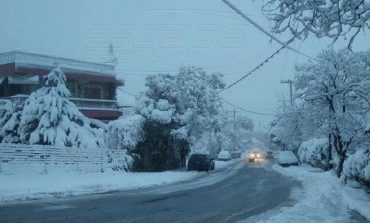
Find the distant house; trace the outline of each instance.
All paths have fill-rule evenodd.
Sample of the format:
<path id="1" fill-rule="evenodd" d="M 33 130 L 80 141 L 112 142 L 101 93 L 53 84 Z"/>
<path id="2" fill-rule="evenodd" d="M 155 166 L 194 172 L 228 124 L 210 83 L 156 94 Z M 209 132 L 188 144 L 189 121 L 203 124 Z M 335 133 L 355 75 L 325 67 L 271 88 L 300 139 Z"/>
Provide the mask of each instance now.
<path id="1" fill-rule="evenodd" d="M 7 99 L 14 101 L 20 101 L 24 100 L 34 91 L 41 87 L 43 82 L 43 77 L 49 73 L 57 64 L 61 67 L 67 78 L 67 86 L 73 96 L 69 99 L 76 104 L 82 113 L 88 117 L 105 121 L 117 119 L 122 114 L 118 108 L 116 98 L 116 88 L 123 85 L 123 81 L 117 80 L 113 65 L 94 63 L 35 54 L 22 52 L 9 52 L 0 54 L 0 98 Z"/>

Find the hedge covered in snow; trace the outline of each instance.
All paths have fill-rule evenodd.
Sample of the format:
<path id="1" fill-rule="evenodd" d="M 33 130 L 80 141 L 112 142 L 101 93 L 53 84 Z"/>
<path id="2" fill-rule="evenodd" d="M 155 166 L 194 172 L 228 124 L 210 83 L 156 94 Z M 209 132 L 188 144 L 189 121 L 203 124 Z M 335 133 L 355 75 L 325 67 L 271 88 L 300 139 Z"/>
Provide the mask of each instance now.
<path id="1" fill-rule="evenodd" d="M 329 153 L 328 146 L 328 139 L 326 138 L 313 138 L 302 143 L 298 150 L 298 156 L 301 162 L 308 163 L 315 167 L 319 167 L 323 169 L 328 169 L 328 157 Z"/>
<path id="2" fill-rule="evenodd" d="M 344 168 L 343 172 L 345 178 L 350 179 L 358 180 L 358 181 L 366 183 L 370 185 L 370 149 L 359 149 L 353 154 L 348 157 L 344 164 Z"/>

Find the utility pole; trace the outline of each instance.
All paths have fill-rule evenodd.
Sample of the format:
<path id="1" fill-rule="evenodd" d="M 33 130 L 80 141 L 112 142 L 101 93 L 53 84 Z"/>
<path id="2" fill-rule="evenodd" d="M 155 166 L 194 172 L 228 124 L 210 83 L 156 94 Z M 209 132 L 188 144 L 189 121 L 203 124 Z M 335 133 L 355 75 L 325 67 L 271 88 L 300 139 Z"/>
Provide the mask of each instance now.
<path id="1" fill-rule="evenodd" d="M 284 84 L 289 84 L 290 90 L 290 103 L 292 107 L 293 105 L 293 95 L 292 97 L 293 91 L 292 93 L 293 89 L 292 90 L 293 81 L 291 80 L 281 80 L 281 83 Z"/>
<path id="2" fill-rule="evenodd" d="M 234 107 L 233 114 L 233 126 L 235 132 L 235 128 L 236 114 L 236 110 Z"/>

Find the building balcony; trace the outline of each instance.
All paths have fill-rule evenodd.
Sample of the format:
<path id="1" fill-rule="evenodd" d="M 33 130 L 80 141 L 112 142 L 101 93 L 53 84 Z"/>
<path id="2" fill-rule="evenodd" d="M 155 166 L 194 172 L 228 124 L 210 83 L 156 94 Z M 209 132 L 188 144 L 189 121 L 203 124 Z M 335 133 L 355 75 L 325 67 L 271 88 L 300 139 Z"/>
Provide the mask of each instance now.
<path id="1" fill-rule="evenodd" d="M 117 119 L 120 115 L 121 117 L 122 113 L 118 107 L 117 102 L 114 100 L 92 99 L 76 98 L 69 98 L 69 100 L 75 104 L 84 115 L 90 118 L 98 119 L 103 120 L 112 120 Z M 14 103 L 21 103 L 25 101 L 29 96 L 27 95 L 13 95 L 15 96 L 1 97 L 0 99 L 6 99 L 11 101 Z"/>

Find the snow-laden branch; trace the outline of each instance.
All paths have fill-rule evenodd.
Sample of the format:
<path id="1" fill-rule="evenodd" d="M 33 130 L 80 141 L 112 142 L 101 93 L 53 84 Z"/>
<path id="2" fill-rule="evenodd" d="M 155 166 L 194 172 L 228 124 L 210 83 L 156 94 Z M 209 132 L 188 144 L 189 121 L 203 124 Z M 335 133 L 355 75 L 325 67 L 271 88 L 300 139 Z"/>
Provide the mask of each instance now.
<path id="1" fill-rule="evenodd" d="M 266 16 L 275 23 L 272 30 L 277 33 L 281 33 L 286 31 L 290 31 L 295 36 L 300 39 L 307 37 L 309 33 L 313 33 L 317 38 L 327 37 L 331 38 L 335 43 L 342 35 L 343 37 L 350 36 L 347 47 L 350 49 L 353 42 L 356 37 L 362 29 L 369 29 L 370 9 L 370 2 L 367 0 L 339 0 L 335 1 L 319 0 L 268 0 L 268 2 L 264 5 L 263 10 Z"/>

